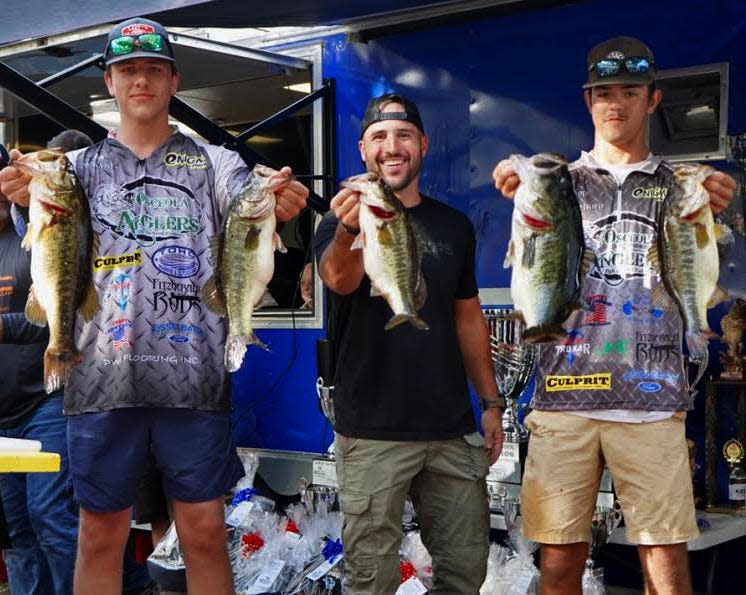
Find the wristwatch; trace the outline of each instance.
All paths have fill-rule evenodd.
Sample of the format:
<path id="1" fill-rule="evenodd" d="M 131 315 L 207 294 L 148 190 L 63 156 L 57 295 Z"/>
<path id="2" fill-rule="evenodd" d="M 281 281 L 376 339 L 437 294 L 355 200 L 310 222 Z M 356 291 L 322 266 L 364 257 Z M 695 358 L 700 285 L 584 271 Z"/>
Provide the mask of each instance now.
<path id="1" fill-rule="evenodd" d="M 483 412 L 489 409 L 495 408 L 504 409 L 506 406 L 506 402 L 503 396 L 498 396 L 494 398 L 479 398 L 480 407 Z"/>

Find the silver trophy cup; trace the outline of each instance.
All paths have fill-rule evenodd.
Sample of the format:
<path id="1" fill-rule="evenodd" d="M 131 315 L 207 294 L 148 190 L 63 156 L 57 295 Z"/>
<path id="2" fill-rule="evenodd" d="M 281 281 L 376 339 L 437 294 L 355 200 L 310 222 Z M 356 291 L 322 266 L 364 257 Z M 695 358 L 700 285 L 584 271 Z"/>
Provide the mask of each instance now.
<path id="1" fill-rule="evenodd" d="M 484 313 L 489 328 L 491 352 L 498 389 L 505 398 L 507 403 L 503 424 L 506 441 L 522 442 L 528 439 L 528 432 L 518 420 L 517 409 L 517 401 L 531 378 L 537 358 L 537 346 L 521 343 L 521 337 L 524 329 L 521 321 L 513 318 L 511 309 L 486 309 Z"/>

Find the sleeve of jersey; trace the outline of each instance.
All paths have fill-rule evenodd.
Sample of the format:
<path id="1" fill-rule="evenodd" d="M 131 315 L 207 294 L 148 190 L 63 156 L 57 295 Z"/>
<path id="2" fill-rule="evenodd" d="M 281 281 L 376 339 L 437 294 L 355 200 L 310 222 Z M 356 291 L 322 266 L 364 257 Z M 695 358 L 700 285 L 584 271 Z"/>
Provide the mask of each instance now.
<path id="1" fill-rule="evenodd" d="M 227 208 L 231 197 L 239 191 L 250 174 L 251 170 L 238 153 L 224 148 L 208 145 L 206 149 L 214 165 L 215 171 L 215 180 L 216 196 L 218 200 L 220 210 L 224 212 Z"/>
<path id="2" fill-rule="evenodd" d="M 3 332 L 2 340 L 4 344 L 12 344 L 23 345 L 44 342 L 49 339 L 48 327 L 40 327 L 27 321 L 23 312 L 2 314 Z"/>
<path id="3" fill-rule="evenodd" d="M 338 221 L 332 211 L 328 211 L 324 216 L 318 226 L 313 239 L 315 259 L 318 265 L 323 253 L 331 242 L 338 226 Z"/>
<path id="4" fill-rule="evenodd" d="M 475 264 L 476 242 L 475 234 L 473 226 L 467 218 L 463 235 L 464 239 L 463 257 L 461 265 L 461 271 L 458 285 L 454 297 L 457 299 L 470 299 L 478 295 L 478 288 L 475 273 Z"/>

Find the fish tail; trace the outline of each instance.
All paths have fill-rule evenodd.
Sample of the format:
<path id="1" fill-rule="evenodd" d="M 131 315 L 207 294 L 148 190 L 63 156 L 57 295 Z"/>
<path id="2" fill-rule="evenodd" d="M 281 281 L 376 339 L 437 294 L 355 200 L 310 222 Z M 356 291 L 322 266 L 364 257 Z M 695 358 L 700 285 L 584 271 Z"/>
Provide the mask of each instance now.
<path id="1" fill-rule="evenodd" d="M 708 332 L 714 335 L 714 333 L 708 329 L 705 331 L 687 331 L 685 335 L 686 342 L 689 353 L 690 360 L 695 362 L 704 361 L 708 354 Z"/>
<path id="2" fill-rule="evenodd" d="M 399 325 L 405 322 L 408 322 L 418 330 L 429 330 L 428 324 L 415 314 L 395 314 L 388 322 L 385 326 L 385 330 L 390 330 Z"/>
<path id="3" fill-rule="evenodd" d="M 557 341 L 567 337 L 567 331 L 558 323 L 544 323 L 525 330 L 522 335 L 523 342 L 531 344 L 538 343 L 548 343 Z"/>
<path id="4" fill-rule="evenodd" d="M 235 372 L 241 367 L 247 350 L 247 346 L 252 344 L 269 352 L 267 345 L 260 340 L 252 331 L 249 335 L 229 335 L 226 341 L 225 354 L 225 367 L 228 372 Z"/>
<path id="5" fill-rule="evenodd" d="M 60 389 L 66 383 L 73 368 L 83 360 L 82 354 L 75 349 L 66 351 L 54 351 L 47 348 L 44 354 L 44 380 L 46 393 L 50 394 L 55 391 Z"/>

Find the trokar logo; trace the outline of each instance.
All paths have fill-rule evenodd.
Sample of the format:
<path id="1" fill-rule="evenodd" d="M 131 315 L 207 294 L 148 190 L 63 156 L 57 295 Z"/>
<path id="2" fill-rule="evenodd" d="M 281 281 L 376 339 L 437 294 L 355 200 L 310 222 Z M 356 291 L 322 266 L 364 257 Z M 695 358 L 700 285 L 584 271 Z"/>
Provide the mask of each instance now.
<path id="1" fill-rule="evenodd" d="M 607 308 L 612 306 L 612 303 L 607 300 L 605 294 L 597 294 L 584 297 L 588 307 L 581 326 L 597 327 L 598 326 L 605 326 L 611 323 L 607 319 Z"/>
<path id="2" fill-rule="evenodd" d="M 556 354 L 564 354 L 567 361 L 572 366 L 577 354 L 589 354 L 590 350 L 590 344 L 584 341 L 584 336 L 581 331 L 574 329 L 568 332 L 568 336 L 564 339 L 562 341 L 560 345 L 555 345 Z"/>
<path id="3" fill-rule="evenodd" d="M 545 391 L 550 392 L 585 390 L 611 390 L 612 383 L 610 373 L 598 373 L 598 374 L 575 376 L 547 376 L 545 380 Z"/>

